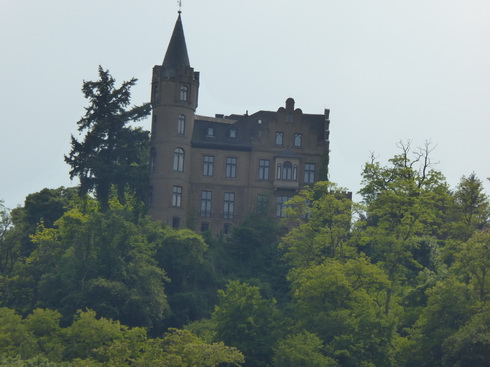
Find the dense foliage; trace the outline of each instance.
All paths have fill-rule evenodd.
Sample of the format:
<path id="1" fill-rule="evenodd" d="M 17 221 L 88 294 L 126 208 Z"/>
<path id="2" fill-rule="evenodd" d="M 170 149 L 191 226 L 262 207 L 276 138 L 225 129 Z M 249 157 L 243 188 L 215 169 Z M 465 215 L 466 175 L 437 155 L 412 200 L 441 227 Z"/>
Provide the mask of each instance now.
<path id="1" fill-rule="evenodd" d="M 287 216 L 279 223 L 268 217 L 249 218 L 228 237 L 197 234 L 187 229 L 174 230 L 147 218 L 138 199 L 128 196 L 122 205 L 115 194 L 103 209 L 100 202 L 87 196 L 80 197 L 71 189 L 46 189 L 27 197 L 24 206 L 11 211 L 0 205 L 0 366 L 248 366 L 293 367 L 490 366 L 490 202 L 477 175 L 463 176 L 457 188 L 451 189 L 430 161 L 430 146 L 412 152 L 409 146 L 400 144 L 400 153 L 383 165 L 374 159 L 363 167 L 362 203 L 353 203 L 348 191 L 324 180 L 302 191 L 288 203 Z"/>
<path id="2" fill-rule="evenodd" d="M 115 187 L 120 200 L 124 200 L 124 193 L 127 188 L 131 188 L 133 192 L 142 192 L 146 182 L 148 156 L 149 134 L 140 128 L 132 128 L 127 124 L 143 119 L 150 114 L 151 108 L 149 103 L 127 109 L 130 104 L 130 90 L 137 80 L 133 79 L 123 82 L 119 88 L 115 88 L 115 80 L 108 71 L 99 66 L 99 81 L 84 81 L 82 89 L 84 96 L 90 102 L 85 114 L 77 123 L 79 132 L 84 134 L 83 142 L 78 141 L 75 137 L 71 136 L 71 153 L 65 157 L 65 162 L 71 166 L 70 178 L 79 177 L 80 181 L 80 191 L 83 195 L 90 191 L 95 190 L 96 195 L 103 209 L 107 209 L 111 187 Z"/>

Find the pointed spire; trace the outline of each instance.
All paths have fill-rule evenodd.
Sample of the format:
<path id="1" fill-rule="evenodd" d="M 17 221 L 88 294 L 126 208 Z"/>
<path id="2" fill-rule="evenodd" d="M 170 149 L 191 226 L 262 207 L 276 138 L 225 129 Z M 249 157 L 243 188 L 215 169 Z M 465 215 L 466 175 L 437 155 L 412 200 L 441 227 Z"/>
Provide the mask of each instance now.
<path id="1" fill-rule="evenodd" d="M 180 11 L 177 19 L 172 36 L 169 43 L 166 54 L 164 59 L 163 64 L 164 73 L 168 76 L 175 76 L 178 70 L 181 66 L 185 66 L 190 67 L 190 65 L 184 34 L 181 18 Z"/>

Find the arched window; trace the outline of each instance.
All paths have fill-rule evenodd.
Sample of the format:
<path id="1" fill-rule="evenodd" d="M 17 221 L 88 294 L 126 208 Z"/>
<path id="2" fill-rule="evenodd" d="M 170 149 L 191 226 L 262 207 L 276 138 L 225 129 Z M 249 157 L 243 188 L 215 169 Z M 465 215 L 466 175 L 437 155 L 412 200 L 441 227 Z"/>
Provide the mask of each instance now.
<path id="1" fill-rule="evenodd" d="M 180 100 L 183 101 L 187 101 L 188 99 L 188 86 L 184 85 L 183 84 L 180 88 Z"/>
<path id="2" fill-rule="evenodd" d="M 300 133 L 295 133 L 294 136 L 294 146 L 299 147 L 303 146 L 302 145 L 302 134 Z"/>
<path id="3" fill-rule="evenodd" d="M 276 132 L 275 139 L 275 144 L 278 145 L 283 145 L 283 139 L 284 133 L 282 132 Z"/>
<path id="4" fill-rule="evenodd" d="M 176 148 L 174 151 L 173 166 L 173 170 L 183 172 L 184 168 L 184 150 L 181 148 Z"/>
<path id="5" fill-rule="evenodd" d="M 293 178 L 293 168 L 291 162 L 287 161 L 283 163 L 282 170 L 282 180 L 292 180 Z"/>
<path id="6" fill-rule="evenodd" d="M 185 115 L 182 114 L 178 116 L 177 133 L 179 135 L 184 135 L 185 131 Z"/>
<path id="7" fill-rule="evenodd" d="M 151 148 L 150 157 L 150 170 L 152 173 L 155 169 L 156 159 L 156 150 L 155 148 Z"/>

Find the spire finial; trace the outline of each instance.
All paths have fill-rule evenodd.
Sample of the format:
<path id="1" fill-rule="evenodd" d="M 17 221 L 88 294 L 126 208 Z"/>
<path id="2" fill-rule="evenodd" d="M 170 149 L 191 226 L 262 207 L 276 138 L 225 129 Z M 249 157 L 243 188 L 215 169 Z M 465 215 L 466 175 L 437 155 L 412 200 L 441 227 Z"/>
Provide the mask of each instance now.
<path id="1" fill-rule="evenodd" d="M 182 10 L 181 12 L 182 6 L 182 0 L 177 0 L 178 6 L 179 4 L 179 9 L 178 13 L 181 14 Z"/>

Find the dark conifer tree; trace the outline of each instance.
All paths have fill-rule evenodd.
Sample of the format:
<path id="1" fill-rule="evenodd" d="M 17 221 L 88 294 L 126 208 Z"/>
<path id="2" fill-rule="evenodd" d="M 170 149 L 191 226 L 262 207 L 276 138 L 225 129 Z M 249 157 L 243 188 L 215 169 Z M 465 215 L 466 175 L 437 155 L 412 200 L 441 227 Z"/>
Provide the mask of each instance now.
<path id="1" fill-rule="evenodd" d="M 70 179 L 76 176 L 80 177 L 80 193 L 85 194 L 90 191 L 94 190 L 103 211 L 108 207 L 109 194 L 112 186 L 116 188 L 120 199 L 122 199 L 125 188 L 129 187 L 134 189 L 142 186 L 141 181 L 145 179 L 147 162 L 147 152 L 149 144 L 149 133 L 139 128 L 130 127 L 127 123 L 139 121 L 149 115 L 151 108 L 149 103 L 129 108 L 130 102 L 130 89 L 138 80 L 134 78 L 128 81 L 123 82 L 119 88 L 115 88 L 115 79 L 99 65 L 99 81 L 84 81 L 82 91 L 89 104 L 84 115 L 77 123 L 80 134 L 84 133 L 84 141 L 79 141 L 72 135 L 71 142 L 71 151 L 69 156 L 65 156 L 65 162 L 71 166 Z"/>

